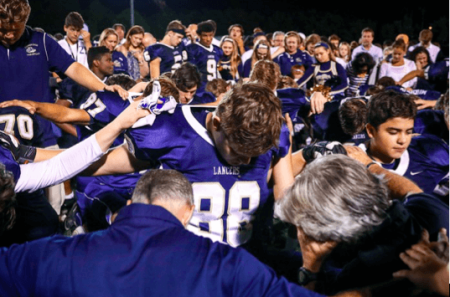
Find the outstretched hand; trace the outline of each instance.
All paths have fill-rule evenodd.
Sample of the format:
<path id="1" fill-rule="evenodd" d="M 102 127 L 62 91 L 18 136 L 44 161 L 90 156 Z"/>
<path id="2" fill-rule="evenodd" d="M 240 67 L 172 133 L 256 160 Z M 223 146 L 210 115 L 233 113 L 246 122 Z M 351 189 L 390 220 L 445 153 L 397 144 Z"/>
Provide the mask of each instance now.
<path id="1" fill-rule="evenodd" d="M 449 287 L 447 287 L 447 283 L 449 276 L 447 267 L 449 261 L 445 261 L 438 256 L 432 249 L 432 245 L 429 241 L 429 233 L 424 229 L 422 236 L 422 240 L 418 243 L 412 246 L 411 248 L 400 254 L 401 260 L 411 269 L 398 271 L 392 275 L 396 278 L 407 278 L 416 285 L 421 288 L 430 290 L 438 293 L 442 295 L 449 296 Z M 446 239 L 447 243 L 448 245 L 448 239 Z"/>
<path id="2" fill-rule="evenodd" d="M 21 107 L 26 109 L 32 114 L 34 114 L 36 112 L 36 108 L 32 105 L 30 101 L 20 100 L 15 99 L 13 100 L 7 101 L 0 103 L 0 108 L 3 108 L 15 106 Z"/>
<path id="3" fill-rule="evenodd" d="M 105 91 L 115 92 L 115 93 L 119 94 L 119 95 L 122 99 L 127 100 L 128 96 L 128 92 L 121 87 L 122 86 L 116 85 L 105 85 Z"/>
<path id="4" fill-rule="evenodd" d="M 150 114 L 151 113 L 149 109 L 143 109 L 138 107 L 139 103 L 140 105 L 140 100 L 137 100 L 132 102 L 115 120 L 120 126 L 123 129 L 127 129 L 134 125 L 139 119 L 144 117 Z"/>

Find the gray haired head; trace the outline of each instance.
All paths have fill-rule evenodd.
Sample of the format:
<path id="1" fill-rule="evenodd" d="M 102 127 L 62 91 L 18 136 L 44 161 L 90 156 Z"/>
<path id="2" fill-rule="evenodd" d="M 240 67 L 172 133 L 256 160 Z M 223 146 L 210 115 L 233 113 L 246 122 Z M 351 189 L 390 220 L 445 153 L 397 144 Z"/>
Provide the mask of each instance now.
<path id="1" fill-rule="evenodd" d="M 386 215 L 385 210 L 389 207 L 388 190 L 382 180 L 369 172 L 363 165 L 347 156 L 340 155 L 330 155 L 316 160 L 307 166 L 301 175 L 297 176 L 294 184 L 288 191 L 281 201 L 278 209 L 280 218 L 303 229 L 304 233 L 314 239 L 320 241 L 354 242 L 362 235 L 369 231 L 374 227 L 382 223 Z"/>
<path id="2" fill-rule="evenodd" d="M 179 204 L 193 205 L 193 195 L 191 183 L 180 173 L 174 170 L 166 170 L 154 169 L 147 172 L 140 178 L 136 185 L 132 198 L 133 203 L 148 203 L 153 204 L 157 200 L 171 203 L 172 202 Z"/>

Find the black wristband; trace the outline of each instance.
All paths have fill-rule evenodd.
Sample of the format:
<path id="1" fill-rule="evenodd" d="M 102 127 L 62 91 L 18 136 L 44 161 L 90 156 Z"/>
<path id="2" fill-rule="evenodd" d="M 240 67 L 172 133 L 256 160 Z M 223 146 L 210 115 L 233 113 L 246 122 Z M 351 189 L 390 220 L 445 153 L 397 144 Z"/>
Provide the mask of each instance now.
<path id="1" fill-rule="evenodd" d="M 369 169 L 369 167 L 375 164 L 379 165 L 378 164 L 378 163 L 374 161 L 370 162 L 369 164 L 367 164 L 366 168 Z"/>
<path id="2" fill-rule="evenodd" d="M 34 160 L 36 156 L 37 151 L 35 147 L 31 146 L 21 145 L 20 144 L 17 152 L 16 159 L 16 160 L 19 164 L 23 164 L 30 163 L 34 162 Z"/>

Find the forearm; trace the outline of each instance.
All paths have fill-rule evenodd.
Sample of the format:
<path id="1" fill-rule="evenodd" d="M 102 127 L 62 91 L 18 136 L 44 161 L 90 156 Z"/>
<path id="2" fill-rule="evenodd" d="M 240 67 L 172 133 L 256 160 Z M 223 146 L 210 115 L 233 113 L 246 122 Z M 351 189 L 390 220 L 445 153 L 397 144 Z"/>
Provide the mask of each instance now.
<path id="1" fill-rule="evenodd" d="M 36 102 L 32 104 L 36 109 L 36 113 L 49 120 L 53 122 L 62 124 L 65 123 L 77 123 L 86 125 L 90 122 L 90 118 L 87 112 L 83 110 L 69 108 L 58 104 L 48 103 L 38 103 Z"/>
<path id="2" fill-rule="evenodd" d="M 369 167 L 369 171 L 374 174 L 383 175 L 389 189 L 389 194 L 392 199 L 398 199 L 403 200 L 408 194 L 419 193 L 423 192 L 414 182 L 406 178 L 395 173 L 389 171 L 378 165 L 374 164 Z"/>
<path id="3" fill-rule="evenodd" d="M 289 152 L 287 155 L 276 162 L 273 168 L 274 188 L 274 197 L 276 201 L 283 198 L 286 190 L 291 187 L 294 182 L 294 178 L 292 164 L 292 160 L 291 151 L 289 148 Z"/>
<path id="4" fill-rule="evenodd" d="M 66 70 L 65 74 L 81 85 L 85 87 L 94 92 L 105 89 L 105 84 L 94 74 L 88 69 L 79 63 L 75 62 Z"/>
<path id="5" fill-rule="evenodd" d="M 143 60 L 139 62 L 140 72 L 140 74 L 141 78 L 145 78 L 149 73 L 149 64 L 145 61 Z"/>
<path id="6" fill-rule="evenodd" d="M 424 77 L 424 71 L 422 70 L 414 70 L 405 75 L 399 82 L 400 85 L 404 84 L 404 83 L 413 79 L 417 77 L 425 78 Z"/>
<path id="7" fill-rule="evenodd" d="M 307 164 L 305 159 L 303 157 L 302 150 L 300 150 L 292 154 L 293 173 L 294 177 L 301 173 L 306 165 Z"/>
<path id="8" fill-rule="evenodd" d="M 150 62 L 150 69 L 151 77 L 152 79 L 157 78 L 160 76 L 160 61 L 157 59 Z"/>
<path id="9" fill-rule="evenodd" d="M 77 131 L 74 125 L 68 124 L 65 123 L 65 124 L 56 123 L 56 127 L 57 126 L 63 131 L 73 136 L 77 137 Z"/>

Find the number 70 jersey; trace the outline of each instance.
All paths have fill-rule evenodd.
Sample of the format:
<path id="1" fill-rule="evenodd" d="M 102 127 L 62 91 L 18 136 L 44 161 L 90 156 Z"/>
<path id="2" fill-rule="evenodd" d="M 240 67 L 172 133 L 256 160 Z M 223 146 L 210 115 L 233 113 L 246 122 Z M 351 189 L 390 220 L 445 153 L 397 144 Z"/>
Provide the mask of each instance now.
<path id="1" fill-rule="evenodd" d="M 287 128 L 281 132 L 279 148 L 273 148 L 263 155 L 252 159 L 249 165 L 230 166 L 222 158 L 215 147 L 205 127 L 207 109 L 179 105 L 173 115 L 167 114 L 162 114 L 158 116 L 153 126 L 146 126 L 128 131 L 129 150 L 139 159 L 148 160 L 159 160 L 164 169 L 174 169 L 184 174 L 192 184 L 194 195 L 195 210 L 187 229 L 199 235 L 210 238 L 214 241 L 221 241 L 235 247 L 241 245 L 250 239 L 253 227 L 252 223 L 255 213 L 263 204 L 267 202 L 271 192 L 267 184 L 267 176 L 271 163 L 272 157 L 283 157 L 287 154 L 289 146 L 289 136 Z"/>

